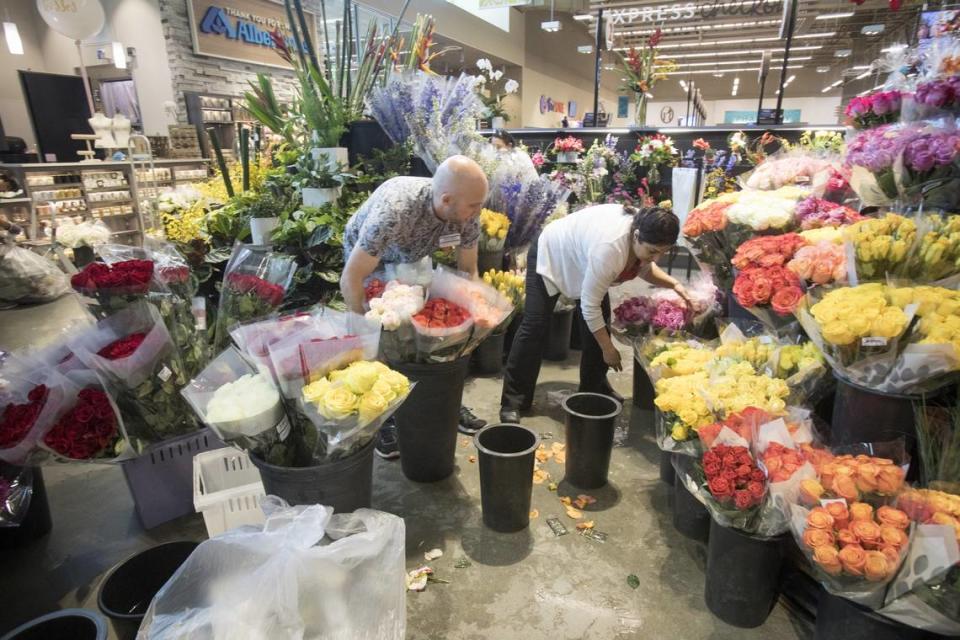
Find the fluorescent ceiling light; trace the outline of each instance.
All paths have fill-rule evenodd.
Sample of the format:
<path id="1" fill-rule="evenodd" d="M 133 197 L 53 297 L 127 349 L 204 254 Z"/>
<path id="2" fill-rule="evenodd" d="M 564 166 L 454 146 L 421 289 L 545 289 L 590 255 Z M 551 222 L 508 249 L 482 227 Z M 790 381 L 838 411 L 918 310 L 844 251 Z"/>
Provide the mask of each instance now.
<path id="1" fill-rule="evenodd" d="M 582 45 L 577 47 L 578 52 L 581 53 L 585 54 L 589 54 L 593 52 L 593 46 L 591 45 Z"/>
<path id="2" fill-rule="evenodd" d="M 707 69 L 705 70 L 686 70 L 670 72 L 667 72 L 666 75 L 682 75 L 705 74 L 712 74 L 716 71 L 712 69 Z M 724 73 L 755 72 L 759 71 L 759 67 L 753 67 L 749 68 L 724 69 Z M 803 65 L 788 65 L 787 69 L 798 69 L 803 68 Z"/>
<path id="3" fill-rule="evenodd" d="M 838 12 L 832 13 L 820 14 L 815 17 L 815 20 L 820 20 L 837 19 L 848 18 L 854 16 L 854 12 L 850 11 L 848 12 Z"/>
<path id="4" fill-rule="evenodd" d="M 872 65 L 854 65 L 849 68 L 849 70 L 859 70 L 870 69 Z"/>
<path id="5" fill-rule="evenodd" d="M 868 69 L 855 77 L 855 80 L 860 80 L 867 77 L 871 74 L 871 71 Z"/>
<path id="6" fill-rule="evenodd" d="M 817 73 L 825 73 L 829 71 L 831 66 L 827 65 L 820 65 L 822 66 L 817 66 L 816 69 Z"/>
<path id="7" fill-rule="evenodd" d="M 24 55 L 24 51 L 22 41 L 19 34 L 18 29 L 16 24 L 12 22 L 4 22 L 3 25 L 4 33 L 9 53 L 13 55 Z"/>
<path id="8" fill-rule="evenodd" d="M 698 24 L 673 27 L 668 27 L 661 29 L 662 33 L 667 34 L 680 33 L 698 31 L 751 28 L 761 26 L 769 26 L 780 24 L 781 20 L 777 19 L 775 20 L 757 20 L 738 22 L 732 22 L 702 25 Z M 625 36 L 634 35 L 650 35 L 655 33 L 656 29 L 636 29 L 632 30 L 617 31 L 617 34 Z"/>
<path id="9" fill-rule="evenodd" d="M 112 44 L 113 61 L 114 65 L 117 69 L 127 69 L 127 62 L 126 51 L 123 43 L 115 41 Z"/>
<path id="10" fill-rule="evenodd" d="M 688 86 L 685 80 L 681 79 L 680 81 L 679 79 L 679 83 L 684 90 L 684 91 L 688 91 Z"/>
<path id="11" fill-rule="evenodd" d="M 660 44 L 659 49 L 690 48 L 700 48 L 710 46 L 722 46 L 734 44 L 749 44 L 767 42 L 776 42 L 782 39 L 774 35 L 769 37 L 745 38 L 724 40 L 702 41 L 693 41 L 689 42 Z M 820 32 L 814 33 L 795 35 L 794 39 L 826 38 L 835 36 L 837 32 Z"/>
<path id="12" fill-rule="evenodd" d="M 573 16 L 574 21 L 575 20 L 582 21 L 589 21 L 594 19 L 594 16 L 589 14 L 577 14 Z"/>
<path id="13" fill-rule="evenodd" d="M 731 92 L 731 96 L 736 96 L 738 92 L 739 84 L 739 76 L 738 76 L 734 78 L 734 79 Z"/>
<path id="14" fill-rule="evenodd" d="M 834 56 L 838 58 L 844 58 L 848 57 L 852 55 L 852 49 L 841 49 L 835 51 Z"/>
<path id="15" fill-rule="evenodd" d="M 896 53 L 901 51 L 907 48 L 907 45 L 898 43 L 899 44 L 894 44 L 880 50 L 883 53 Z"/>
<path id="16" fill-rule="evenodd" d="M 842 84 L 843 80 L 841 79 L 842 80 L 838 80 L 833 83 L 822 89 L 821 93 L 826 93 Z"/>
<path id="17" fill-rule="evenodd" d="M 784 47 L 774 47 L 776 48 L 756 49 L 745 49 L 725 51 L 714 51 L 695 53 L 684 53 L 672 54 L 668 57 L 671 60 L 686 58 L 698 58 L 724 56 L 742 55 L 761 54 L 767 51 L 778 54 L 783 53 Z M 806 46 L 791 47 L 791 52 L 800 51 L 810 51 L 823 49 L 823 45 L 804 45 Z M 630 47 L 619 47 L 614 50 L 625 51 Z"/>
<path id="18" fill-rule="evenodd" d="M 679 67 L 701 67 L 723 65 L 746 65 L 755 64 L 757 60 L 725 60 L 721 61 L 695 62 L 689 62 L 675 63 Z M 811 60 L 812 56 L 804 56 L 802 57 L 794 57 L 790 58 L 790 62 L 799 62 Z M 783 59 L 773 59 L 770 64 L 782 64 Z"/>
<path id="19" fill-rule="evenodd" d="M 561 25 L 560 21 L 554 20 L 549 21 L 545 21 L 541 22 L 541 29 L 548 32 L 557 32 L 561 30 Z"/>
<path id="20" fill-rule="evenodd" d="M 880 34 L 885 31 L 885 24 L 874 24 L 872 25 L 866 25 L 861 29 L 861 33 L 868 36 L 875 36 Z"/>
<path id="21" fill-rule="evenodd" d="M 785 85 L 789 85 L 793 81 L 795 80 L 796 76 L 795 74 L 791 74 L 787 79 L 785 82 Z"/>

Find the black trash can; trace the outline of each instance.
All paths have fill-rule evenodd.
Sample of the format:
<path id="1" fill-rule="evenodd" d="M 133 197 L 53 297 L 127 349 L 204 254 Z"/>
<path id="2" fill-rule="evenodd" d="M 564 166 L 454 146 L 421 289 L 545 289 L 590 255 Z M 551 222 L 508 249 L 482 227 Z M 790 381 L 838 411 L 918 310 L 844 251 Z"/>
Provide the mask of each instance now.
<path id="1" fill-rule="evenodd" d="M 529 526 L 529 521 L 535 453 L 540 443 L 540 436 L 535 432 L 518 424 L 491 424 L 482 429 L 474 436 L 474 443 L 478 451 L 478 456 L 481 490 L 482 515 L 484 524 L 495 531 L 508 533 L 521 530 Z"/>
<path id="2" fill-rule="evenodd" d="M 572 327 L 573 309 L 553 313 L 551 317 L 548 340 L 544 355 L 544 359 L 552 361 L 562 361 L 566 360 L 569 354 L 570 346 L 570 338 Z"/>
<path id="3" fill-rule="evenodd" d="M 12 549 L 21 547 L 34 542 L 47 535 L 52 530 L 52 520 L 42 472 L 39 467 L 33 467 L 32 472 L 32 492 L 29 505 L 26 513 L 19 525 L 14 527 L 0 527 L 0 549 Z"/>
<path id="4" fill-rule="evenodd" d="M 478 254 L 478 272 L 481 276 L 492 269 L 498 271 L 503 269 L 504 253 L 504 249 L 496 251 L 480 251 Z"/>
<path id="5" fill-rule="evenodd" d="M 73 261 L 75 266 L 81 269 L 91 263 L 95 260 L 95 256 L 93 248 L 85 245 L 84 245 L 73 248 Z"/>
<path id="6" fill-rule="evenodd" d="M 376 120 L 370 119 L 363 119 L 350 122 L 347 130 L 341 139 L 341 146 L 346 146 L 348 150 L 348 157 L 350 165 L 356 165 L 361 158 L 371 158 L 375 150 L 387 150 L 394 146 L 389 137 Z"/>
<path id="7" fill-rule="evenodd" d="M 504 353 L 505 331 L 502 330 L 491 334 L 478 345 L 475 350 L 473 359 L 474 363 L 474 369 L 478 374 L 485 375 L 491 375 L 499 373 L 503 368 Z"/>
<path id="8" fill-rule="evenodd" d="M 583 489 L 596 489 L 606 485 L 614 438 L 615 422 L 622 410 L 622 406 L 615 398 L 595 393 L 575 393 L 564 399 L 566 448 L 565 480 L 574 486 Z"/>
<path id="9" fill-rule="evenodd" d="M 459 416 L 464 384 L 469 365 L 470 357 L 465 357 L 451 362 L 426 364 L 390 363 L 391 368 L 403 374 L 416 384 L 408 397 L 394 415 L 398 430 L 398 442 L 401 455 L 401 465 L 405 477 L 418 482 L 435 482 L 446 478 L 454 472 Z"/>
<path id="10" fill-rule="evenodd" d="M 370 508 L 372 499 L 372 484 L 374 441 L 372 441 L 348 457 L 324 464 L 305 467 L 286 467 L 269 464 L 255 455 L 250 455 L 251 462 L 259 469 L 266 495 L 276 495 L 292 505 L 308 505 L 319 504 L 333 507 L 336 513 L 352 512 L 360 508 Z"/>
<path id="11" fill-rule="evenodd" d="M 3 635 L 0 640 L 107 640 L 108 635 L 107 624 L 104 618 L 95 612 L 83 609 L 70 608 L 57 611 L 32 620 Z"/>
<path id="12" fill-rule="evenodd" d="M 683 482 L 675 479 L 674 483 L 673 522 L 675 529 L 682 535 L 692 540 L 706 544 L 709 538 L 711 517 L 706 507 L 691 493 Z"/>
<path id="13" fill-rule="evenodd" d="M 832 595 L 824 590 L 820 596 L 816 619 L 815 640 L 924 640 L 937 636 L 927 635 L 924 631 L 903 625 L 883 617 L 844 598 Z"/>
<path id="14" fill-rule="evenodd" d="M 196 541 L 177 541 L 158 545 L 136 554 L 115 566 L 101 584 L 98 596 L 98 606 L 101 612 L 108 617 L 116 635 L 121 640 L 134 640 L 148 608 L 155 595 L 174 574 L 198 546 Z"/>
<path id="15" fill-rule="evenodd" d="M 654 411 L 655 407 L 654 402 L 656 396 L 654 386 L 646 371 L 638 360 L 634 358 L 633 385 L 633 405 L 641 410 Z"/>
<path id="16" fill-rule="evenodd" d="M 781 537 L 768 539 L 751 536 L 735 529 L 722 526 L 711 520 L 709 536 L 705 593 L 705 600 L 708 607 L 715 616 L 730 625 L 743 628 L 754 628 L 762 625 L 769 615 L 779 596 L 780 575 L 783 561 L 783 542 Z"/>

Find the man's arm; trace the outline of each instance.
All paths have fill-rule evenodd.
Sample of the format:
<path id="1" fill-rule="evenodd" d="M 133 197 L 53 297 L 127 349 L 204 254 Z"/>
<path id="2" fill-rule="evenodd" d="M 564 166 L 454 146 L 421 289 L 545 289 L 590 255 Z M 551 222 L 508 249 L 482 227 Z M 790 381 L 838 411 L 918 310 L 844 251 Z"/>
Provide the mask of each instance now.
<path id="1" fill-rule="evenodd" d="M 340 280 L 340 285 L 348 310 L 361 314 L 364 313 L 365 294 L 363 282 L 377 267 L 380 259 L 371 255 L 359 246 L 355 246 L 349 257 Z"/>
<path id="2" fill-rule="evenodd" d="M 458 269 L 463 272 L 469 274 L 476 279 L 478 276 L 478 244 L 471 247 L 460 246 L 457 251 L 458 255 Z"/>

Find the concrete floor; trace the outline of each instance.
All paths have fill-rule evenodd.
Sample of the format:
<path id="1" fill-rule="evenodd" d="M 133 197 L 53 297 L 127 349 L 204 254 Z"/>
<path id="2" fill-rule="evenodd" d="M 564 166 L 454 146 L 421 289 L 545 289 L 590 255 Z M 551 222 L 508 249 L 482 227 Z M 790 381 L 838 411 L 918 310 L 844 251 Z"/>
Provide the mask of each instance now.
<path id="1" fill-rule="evenodd" d="M 417 484 L 403 477 L 399 463 L 376 460 L 373 507 L 401 515 L 406 521 L 408 570 L 424 564 L 423 552 L 440 547 L 445 555 L 429 564 L 448 584 L 430 584 L 425 592 L 407 594 L 408 639 L 521 639 L 528 640 L 660 638 L 730 640 L 810 638 L 810 629 L 778 604 L 763 627 L 747 631 L 726 625 L 711 615 L 703 602 L 705 548 L 678 535 L 672 526 L 668 487 L 658 480 L 658 451 L 652 437 L 652 415 L 627 408 L 618 425 L 618 443 L 613 454 L 609 487 L 595 494 L 600 499 L 589 515 L 609 538 L 603 544 L 576 534 L 557 497 L 544 483 L 533 487 L 533 508 L 540 512 L 527 531 L 507 536 L 482 527 L 477 465 L 468 460 L 476 452 L 464 436 L 457 451 L 458 469 L 452 477 L 435 484 Z M 163 541 L 206 538 L 201 516 L 191 515 L 146 532 L 140 526 L 119 467 L 73 465 L 45 469 L 54 527 L 50 536 L 28 548 L 6 556 L 0 581 L 0 633 L 42 613 L 68 606 L 96 607 L 96 589 L 105 572 L 115 563 L 141 549 Z M 0 312 L 0 348 L 12 349 L 45 343 L 79 314 L 79 306 L 69 297 L 49 305 Z M 569 362 L 544 364 L 533 416 L 523 422 L 552 438 L 547 443 L 562 441 L 563 424 L 555 394 L 576 388 L 578 353 L 572 352 Z M 486 419 L 495 419 L 499 402 L 500 378 L 470 378 L 465 389 L 465 403 Z M 623 372 L 610 375 L 616 389 L 629 397 L 632 372 L 629 364 Z M 550 517 L 559 517 L 572 533 L 556 538 L 545 522 Z M 543 465 L 555 481 L 562 479 L 563 466 L 551 461 Z M 629 574 L 638 575 L 641 584 L 635 591 L 626 582 Z M 453 565 L 465 557 L 471 566 L 459 570 Z M 627 352 L 623 362 L 633 363 Z"/>

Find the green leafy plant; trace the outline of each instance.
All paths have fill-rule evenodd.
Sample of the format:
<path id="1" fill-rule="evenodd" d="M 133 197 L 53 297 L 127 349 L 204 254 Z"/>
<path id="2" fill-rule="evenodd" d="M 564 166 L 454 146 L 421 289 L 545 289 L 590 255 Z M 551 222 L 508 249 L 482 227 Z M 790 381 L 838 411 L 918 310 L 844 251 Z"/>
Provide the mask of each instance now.
<path id="1" fill-rule="evenodd" d="M 294 256 L 298 266 L 291 290 L 288 294 L 285 303 L 285 308 L 295 308 L 333 299 L 339 292 L 339 278 L 344 266 L 342 239 L 346 224 L 352 212 L 337 203 L 328 203 L 318 207 L 302 207 L 282 217 L 280 225 L 273 231 L 272 242 L 283 252 Z"/>
<path id="2" fill-rule="evenodd" d="M 305 153 L 300 155 L 294 167 L 295 172 L 292 181 L 293 186 L 301 190 L 307 188 L 326 189 L 340 187 L 353 177 L 346 172 L 342 163 L 337 163 L 331 166 L 329 163 L 316 160 L 311 153 Z"/>

